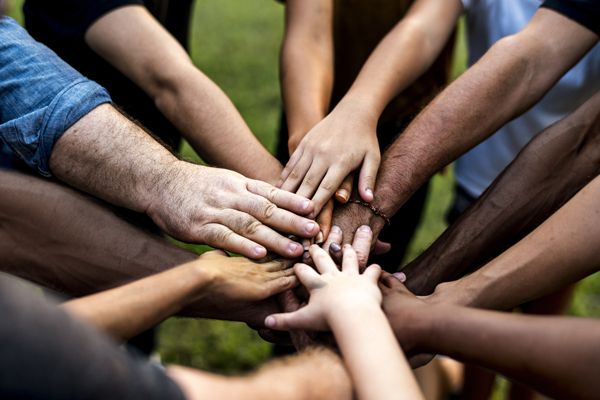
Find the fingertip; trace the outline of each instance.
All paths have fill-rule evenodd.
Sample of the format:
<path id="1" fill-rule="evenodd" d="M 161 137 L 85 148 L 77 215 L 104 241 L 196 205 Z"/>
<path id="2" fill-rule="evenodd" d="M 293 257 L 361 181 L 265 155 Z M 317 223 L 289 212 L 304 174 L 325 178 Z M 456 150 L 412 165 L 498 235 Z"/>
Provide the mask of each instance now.
<path id="1" fill-rule="evenodd" d="M 270 315 L 271 316 L 266 317 L 265 322 L 265 326 L 269 328 L 275 328 L 276 324 L 276 319 L 275 317 Z"/>
<path id="2" fill-rule="evenodd" d="M 339 202 L 344 204 L 348 202 L 349 196 L 348 192 L 344 189 L 340 189 L 336 192 L 335 197 L 335 199 Z"/>
<path id="3" fill-rule="evenodd" d="M 401 282 L 404 283 L 406 280 L 406 275 L 404 273 L 400 272 L 397 272 L 392 275 Z"/>

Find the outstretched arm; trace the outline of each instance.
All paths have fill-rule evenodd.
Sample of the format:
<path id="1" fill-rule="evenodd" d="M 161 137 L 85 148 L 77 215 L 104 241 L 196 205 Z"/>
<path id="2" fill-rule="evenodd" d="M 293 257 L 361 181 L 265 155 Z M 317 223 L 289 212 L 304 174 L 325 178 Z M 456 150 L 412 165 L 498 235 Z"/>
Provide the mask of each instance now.
<path id="1" fill-rule="evenodd" d="M 389 216 L 394 214 L 416 190 L 434 174 L 442 168 L 488 137 L 504 124 L 529 109 L 598 41 L 598 36 L 590 30 L 568 18 L 549 9 L 541 8 L 524 29 L 515 35 L 500 40 L 471 68 L 439 95 L 413 122 L 393 145 L 384 153 L 376 184 L 374 205 L 379 207 Z M 353 233 L 361 224 L 369 224 L 377 234 L 385 223 L 364 207 L 352 204 L 339 207 L 332 223 L 341 227 L 346 234 L 343 240 L 351 242 Z"/>
<path id="2" fill-rule="evenodd" d="M 514 244 L 538 226 L 600 173 L 600 92 L 567 117 L 551 126 L 536 136 L 473 205 L 421 255 L 402 270 L 408 276 L 407 287 L 416 294 L 423 295 L 430 294 L 438 284 L 456 279 L 461 275 L 480 267 Z"/>
<path id="3" fill-rule="evenodd" d="M 464 362 L 475 364 L 494 371 L 528 386 L 541 393 L 559 399 L 596 399 L 600 394 L 600 383 L 597 378 L 600 370 L 597 360 L 600 355 L 600 322 L 592 319 L 557 317 L 537 317 L 478 310 L 447 304 L 428 304 L 410 294 L 395 277 L 388 275 L 381 286 L 384 297 L 384 309 L 398 338 L 409 355 L 420 353 L 443 354 Z"/>
<path id="4" fill-rule="evenodd" d="M 188 55 L 178 42 L 156 21 L 145 7 L 133 5 L 118 8 L 101 17 L 88 28 L 84 38 L 89 47 L 134 82 L 153 99 L 157 107 L 178 129 L 202 158 L 212 165 L 233 170 L 251 178 L 275 184 L 283 167 L 256 139 L 230 100 L 215 84 L 193 65 Z"/>
<path id="5" fill-rule="evenodd" d="M 358 187 L 361 197 L 366 201 L 372 201 L 375 182 L 380 161 L 380 154 L 376 130 L 379 118 L 390 101 L 403 90 L 409 86 L 430 67 L 439 55 L 450 36 L 463 7 L 460 0 L 420 0 L 415 2 L 406 15 L 380 43 L 366 62 L 352 87 L 331 113 L 321 122 L 308 132 L 284 169 L 280 183 L 282 189 L 294 191 L 305 197 L 312 197 L 317 211 L 332 197 L 344 179 L 354 170 L 360 170 Z"/>

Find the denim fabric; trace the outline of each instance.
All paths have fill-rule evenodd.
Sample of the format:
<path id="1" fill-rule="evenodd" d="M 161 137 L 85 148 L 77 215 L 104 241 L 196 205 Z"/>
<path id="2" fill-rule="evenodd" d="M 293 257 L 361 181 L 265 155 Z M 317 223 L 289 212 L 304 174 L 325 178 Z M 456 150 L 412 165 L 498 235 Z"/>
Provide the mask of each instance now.
<path id="1" fill-rule="evenodd" d="M 63 133 L 82 117 L 100 104 L 112 102 L 108 92 L 101 86 L 83 76 L 63 61 L 53 52 L 45 46 L 33 40 L 17 22 L 8 17 L 0 16 L 0 140 L 10 148 L 14 155 L 20 158 L 29 166 L 47 176 L 51 175 L 48 164 L 53 146 Z"/>

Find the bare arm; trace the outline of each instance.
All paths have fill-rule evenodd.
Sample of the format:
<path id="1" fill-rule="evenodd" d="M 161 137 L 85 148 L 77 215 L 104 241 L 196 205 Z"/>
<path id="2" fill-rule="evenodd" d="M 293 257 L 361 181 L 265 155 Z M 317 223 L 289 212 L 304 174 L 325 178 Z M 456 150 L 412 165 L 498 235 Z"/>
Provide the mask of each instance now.
<path id="1" fill-rule="evenodd" d="M 54 145 L 49 162 L 52 173 L 60 180 L 112 203 L 135 211 L 147 213 L 160 228 L 179 240 L 190 243 L 202 243 L 231 251 L 256 259 L 264 257 L 268 250 L 290 257 L 302 255 L 302 247 L 276 231 L 303 237 L 314 237 L 319 231 L 317 224 L 282 208 L 286 208 L 296 213 L 307 214 L 313 209 L 311 202 L 296 195 L 279 190 L 266 183 L 248 179 L 234 172 L 190 164 L 178 160 L 143 131 L 109 105 L 105 104 L 93 110 L 68 129 Z"/>
<path id="2" fill-rule="evenodd" d="M 438 96 L 413 122 L 404 133 L 384 154 L 377 179 L 374 204 L 382 209 L 388 216 L 394 214 L 415 191 L 436 172 L 488 137 L 505 123 L 529 109 L 598 41 L 598 36 L 586 28 L 554 11 L 542 8 L 534 16 L 527 26 L 517 34 L 503 39 L 495 44 L 478 62 Z M 351 233 L 360 225 L 368 222 L 377 234 L 385 223 L 364 207 L 357 205 L 348 205 L 338 210 L 333 222 L 350 234 L 344 237 L 345 241 L 351 240 Z"/>
<path id="3" fill-rule="evenodd" d="M 387 286 L 381 285 L 384 296 L 384 309 L 398 338 L 409 355 L 419 353 L 443 354 L 464 362 L 472 363 L 492 370 L 542 393 L 558 399 L 596 399 L 600 393 L 600 384 L 597 378 L 600 371 L 597 360 L 600 355 L 600 322 L 591 319 L 556 317 L 536 317 L 478 310 L 446 304 L 428 304 L 410 294 L 395 277 L 389 276 L 384 280 Z"/>
<path id="4" fill-rule="evenodd" d="M 456 22 L 462 10 L 462 3 L 458 0 L 443 1 L 437 0 L 420 0 L 414 4 L 406 15 L 376 48 L 363 67 L 352 87 L 331 113 L 307 134 L 285 168 L 280 183 L 283 189 L 296 191 L 307 198 L 313 196 L 317 211 L 332 196 L 349 173 L 354 170 L 360 170 L 358 187 L 360 195 L 365 201 L 372 201 L 380 156 L 376 130 L 379 118 L 390 101 L 419 77 L 433 64 L 451 35 Z"/>
<path id="5" fill-rule="evenodd" d="M 570 115 L 537 135 L 473 205 L 421 255 L 402 270 L 408 276 L 407 287 L 416 294 L 429 295 L 439 283 L 456 279 L 463 274 L 480 267 L 514 244 L 538 226 L 600 173 L 600 93 L 594 96 Z"/>
<path id="6" fill-rule="evenodd" d="M 89 27 L 85 35 L 85 41 L 94 51 L 134 82 L 153 99 L 158 109 L 176 126 L 204 160 L 219 167 L 233 170 L 253 179 L 258 179 L 274 184 L 277 180 L 282 168 L 275 158 L 262 146 L 249 129 L 227 96 L 209 79 L 193 65 L 189 57 L 181 46 L 152 16 L 144 6 L 128 6 L 118 8 L 100 18 Z"/>

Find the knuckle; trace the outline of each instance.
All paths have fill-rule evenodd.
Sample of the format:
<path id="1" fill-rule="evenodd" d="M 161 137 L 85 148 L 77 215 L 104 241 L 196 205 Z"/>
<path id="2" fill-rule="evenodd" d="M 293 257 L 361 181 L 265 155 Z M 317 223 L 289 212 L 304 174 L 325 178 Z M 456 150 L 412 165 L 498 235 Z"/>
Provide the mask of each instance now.
<path id="1" fill-rule="evenodd" d="M 295 169 L 290 172 L 289 177 L 290 178 L 294 180 L 298 179 L 300 176 L 300 174 L 298 170 Z"/>
<path id="2" fill-rule="evenodd" d="M 263 215 L 265 219 L 270 219 L 274 216 L 278 209 L 276 205 L 271 203 L 272 204 L 268 204 L 263 210 Z"/>
<path id="3" fill-rule="evenodd" d="M 251 236 L 256 235 L 262 226 L 262 224 L 257 220 L 252 219 L 248 219 L 245 223 L 243 227 L 243 231 L 246 235 Z"/>

